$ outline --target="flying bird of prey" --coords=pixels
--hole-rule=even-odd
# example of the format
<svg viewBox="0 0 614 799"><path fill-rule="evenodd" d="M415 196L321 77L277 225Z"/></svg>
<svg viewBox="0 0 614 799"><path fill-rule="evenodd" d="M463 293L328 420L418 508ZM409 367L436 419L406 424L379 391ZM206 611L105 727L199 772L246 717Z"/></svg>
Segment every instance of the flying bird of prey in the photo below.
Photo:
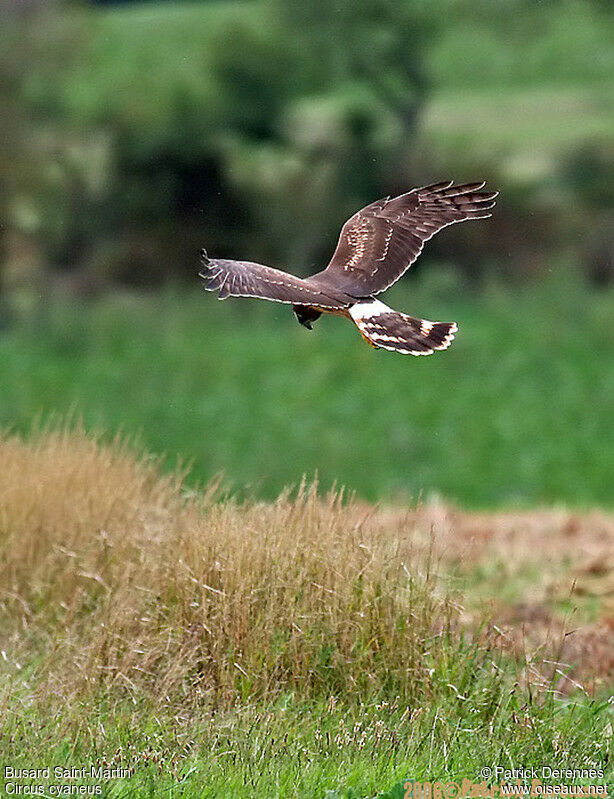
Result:
<svg viewBox="0 0 614 799"><path fill-rule="evenodd" d="M457 323L433 322L397 312L375 298L400 278L420 255L425 242L446 226L462 221L489 217L498 192L482 191L485 182L454 185L451 180L411 190L399 196L375 201L353 215L343 226L336 249L328 266L323 271L304 279L270 267L251 262L209 258L205 250L201 250L202 277L207 290L218 291L220 300L230 296L254 297L292 305L298 322L308 328L324 313L339 315L351 319L365 340L374 347L419 356L446 349L452 341L457 330Z"/></svg>

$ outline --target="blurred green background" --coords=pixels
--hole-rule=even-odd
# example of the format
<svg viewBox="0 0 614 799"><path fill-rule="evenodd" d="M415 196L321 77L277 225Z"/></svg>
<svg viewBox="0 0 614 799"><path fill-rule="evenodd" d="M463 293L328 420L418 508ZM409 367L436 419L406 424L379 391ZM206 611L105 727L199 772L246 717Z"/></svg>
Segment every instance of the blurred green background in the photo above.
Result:
<svg viewBox="0 0 614 799"><path fill-rule="evenodd" d="M148 449L191 464L193 482L224 472L227 486L266 497L316 472L324 488L340 483L369 499L412 501L435 494L468 506L566 504L574 506L613 505L614 468L614 6L607 0L313 0L231 0L103 3L5 0L0 8L0 424L26 432L38 420L82 417L88 428L137 435ZM298 326L287 308L245 299L219 303L198 287L198 248L206 246L211 255L260 261L304 275L322 269L333 251L340 226L355 210L375 198L446 178L487 181L502 194L492 219L446 229L428 244L424 256L388 295L391 305L414 315L459 322L460 331L451 351L421 360L369 349L343 319L321 319L311 334Z"/></svg>

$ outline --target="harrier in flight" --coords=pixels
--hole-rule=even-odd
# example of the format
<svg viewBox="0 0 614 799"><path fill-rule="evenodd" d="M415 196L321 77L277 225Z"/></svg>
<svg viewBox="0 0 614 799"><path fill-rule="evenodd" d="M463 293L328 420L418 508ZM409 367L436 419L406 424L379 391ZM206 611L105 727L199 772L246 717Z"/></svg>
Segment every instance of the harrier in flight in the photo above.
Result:
<svg viewBox="0 0 614 799"><path fill-rule="evenodd" d="M220 300L230 296L254 297L292 305L298 322L308 328L324 313L347 317L354 323L365 340L374 347L419 356L446 349L452 341L457 330L456 323L433 322L397 312L375 298L400 278L420 255L425 242L446 226L462 221L489 217L498 192L482 191L485 182L454 185L452 180L414 189L393 199L389 197L372 203L353 215L342 228L337 247L329 264L323 271L304 279L270 267L251 262L208 258L205 250L201 250L202 276L207 290L218 291Z"/></svg>

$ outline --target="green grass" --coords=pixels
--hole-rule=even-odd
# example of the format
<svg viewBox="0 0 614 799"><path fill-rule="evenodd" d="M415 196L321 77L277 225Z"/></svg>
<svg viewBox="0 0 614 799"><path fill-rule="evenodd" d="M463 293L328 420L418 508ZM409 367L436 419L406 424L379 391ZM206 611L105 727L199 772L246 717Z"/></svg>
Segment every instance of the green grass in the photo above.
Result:
<svg viewBox="0 0 614 799"><path fill-rule="evenodd" d="M610 44L614 30L614 18L610 4L591 2L587 0L560 0L556 2L518 3L513 0L503 0L507 13L501 14L502 6L479 0L469 0L461 5L449 1L445 20L433 45L426 54L429 72L437 89L455 89L457 93L471 88L496 87L504 91L510 87L545 85L610 83L614 73L614 58Z"/></svg>
<svg viewBox="0 0 614 799"><path fill-rule="evenodd" d="M473 700L456 699L451 689L449 700L426 708L408 708L394 701L372 702L353 707L327 702L306 705L289 697L277 705L239 707L227 713L203 713L198 719L134 708L130 703L83 705L77 715L57 711L44 718L27 706L6 717L0 753L3 764L26 767L40 766L87 767L135 768L133 777L103 781L93 779L75 780L73 784L102 784L104 796L111 797L252 797L383 797L401 799L404 780L470 780L481 784L480 771L484 766L582 768L605 768L611 743L605 728L613 713L606 703L589 700L539 708L523 706L523 700L511 692L489 721L483 717ZM47 786L61 780L31 780Z"/></svg>
<svg viewBox="0 0 614 799"><path fill-rule="evenodd" d="M426 56L427 71L431 77L433 91L427 102L421 124L423 136L443 164L454 164L463 169L482 170L487 163L512 184L533 184L544 197L551 186L544 181L557 177L563 159L584 145L610 144L614 136L614 106L610 89L614 75L614 58L609 43L614 32L614 17L610 10L593 3L563 0L556 8L547 2L512 9L503 17L493 4L474 2L450 6L451 13Z"/></svg>
<svg viewBox="0 0 614 799"><path fill-rule="evenodd" d="M79 433L0 439L0 676L0 763L15 768L135 769L124 777L15 780L3 773L5 794L37 784L48 797L81 785L109 797L325 797L401 799L405 779L500 783L482 774L482 768L522 766L604 770L602 776L573 782L602 784L611 774L613 708L605 654L594 648L592 666L603 675L591 696L574 681L582 654L565 649L562 627L531 640L531 630L500 628L484 614L480 579L469 574L465 594L450 593L445 563L427 541L420 521L304 490L296 501L285 496L272 503L205 500L175 479L160 479L155 462L118 444L107 447ZM544 575L532 574L531 557L524 566L534 580L558 574L559 564L542 557ZM527 548L504 533L512 560ZM507 580L505 568L499 568L498 585ZM515 601L506 588L502 599Z"/></svg>
<svg viewBox="0 0 614 799"><path fill-rule="evenodd" d="M586 143L611 143L614 137L614 101L606 83L554 85L545 84L532 86L468 88L459 93L448 89L436 92L427 105L421 124L423 137L436 150L442 163L458 163L459 156L478 171L486 163L496 164L502 175L512 183L543 185L545 179L555 177L564 157Z"/></svg>
<svg viewBox="0 0 614 799"><path fill-rule="evenodd" d="M472 294L431 270L431 286L411 280L390 296L392 306L427 318L459 321L460 331L450 350L427 358L415 358L369 349L348 322L335 318L321 319L311 334L296 324L288 308L238 299L221 304L205 293L109 298L90 306L49 301L37 317L0 335L0 423L28 431L34 417L82 415L88 428L139 433L146 448L193 463L192 479L205 480L222 471L229 486L270 498L285 486L317 473L323 486L343 484L369 499L392 498L413 500L435 492L468 506L510 506L560 502L579 507L597 504L611 506L614 477L614 430L611 424L614 374L609 367L614 353L613 293L597 293L554 273L548 284L517 290L503 288Z"/></svg>

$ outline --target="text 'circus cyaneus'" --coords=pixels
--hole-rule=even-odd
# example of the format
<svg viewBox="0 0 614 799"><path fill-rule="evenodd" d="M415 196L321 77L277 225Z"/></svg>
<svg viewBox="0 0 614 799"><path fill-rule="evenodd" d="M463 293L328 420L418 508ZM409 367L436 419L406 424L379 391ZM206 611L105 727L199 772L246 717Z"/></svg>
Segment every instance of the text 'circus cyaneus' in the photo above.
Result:
<svg viewBox="0 0 614 799"><path fill-rule="evenodd" d="M251 262L208 258L206 251L201 250L202 276L207 290L218 291L220 300L230 296L254 297L292 305L298 321L307 328L323 313L340 315L351 319L367 342L376 347L411 355L426 355L449 347L457 330L456 323L433 322L397 312L375 298L400 278L418 257L425 243L441 229L456 222L489 217L498 192L482 191L485 182L456 185L447 181L412 190L402 195L373 202L352 216L342 228L336 250L327 268L313 276L303 279L270 267Z"/></svg>

